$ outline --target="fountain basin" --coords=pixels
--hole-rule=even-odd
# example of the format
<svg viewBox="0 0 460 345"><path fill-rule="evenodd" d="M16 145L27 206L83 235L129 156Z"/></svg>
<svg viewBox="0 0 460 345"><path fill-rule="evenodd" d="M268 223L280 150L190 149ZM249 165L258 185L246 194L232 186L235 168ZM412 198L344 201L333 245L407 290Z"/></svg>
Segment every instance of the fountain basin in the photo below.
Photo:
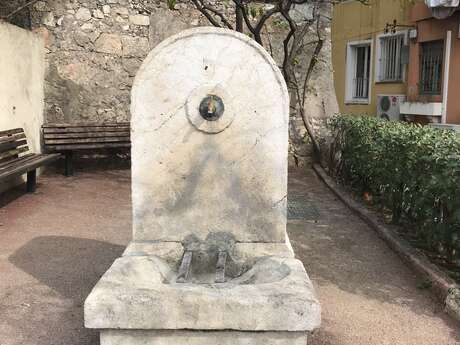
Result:
<svg viewBox="0 0 460 345"><path fill-rule="evenodd" d="M85 302L85 327L98 329L155 330L197 329L202 330L275 331L298 332L311 331L320 325L320 306L314 294L312 285L301 262L291 257L264 256L253 259L254 264L239 277L230 278L224 283L189 282L183 283L176 283L177 266L160 257L152 255L126 256L117 259L101 279Z"/></svg>

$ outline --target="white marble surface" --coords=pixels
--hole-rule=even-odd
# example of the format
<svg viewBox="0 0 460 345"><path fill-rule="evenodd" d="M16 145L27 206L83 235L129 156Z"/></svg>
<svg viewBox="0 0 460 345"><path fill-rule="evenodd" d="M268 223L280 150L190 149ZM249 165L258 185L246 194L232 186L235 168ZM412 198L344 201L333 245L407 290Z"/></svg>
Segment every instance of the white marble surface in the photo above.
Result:
<svg viewBox="0 0 460 345"><path fill-rule="evenodd" d="M250 38L232 31L213 28L200 28L186 31L165 41L152 51L136 77L132 93L132 190L134 217L133 240L121 258L117 259L97 284L85 302L85 326L101 330L101 345L161 345L166 344L189 345L209 344L232 345L305 345L308 332L320 327L320 307L311 282L301 262L295 259L286 232L287 166L289 97L282 75L268 54ZM200 117L198 107L202 99L209 94L218 96L224 100L225 112L217 121L209 122ZM193 252L190 273L184 283L179 283L181 276L178 271L184 250ZM227 252L225 282L216 283L217 253Z"/></svg>
<svg viewBox="0 0 460 345"><path fill-rule="evenodd" d="M101 332L101 345L197 345L307 345L307 335L302 332L228 332L230 331L216 332L182 331L121 331L112 330Z"/></svg>
<svg viewBox="0 0 460 345"><path fill-rule="evenodd" d="M211 233L224 233L232 235L237 242L285 242L287 179L288 128L289 98L284 80L278 68L267 52L247 36L227 30L212 28L198 28L186 31L163 42L151 52L138 73L132 90L132 188L134 216L134 240L181 241L192 233L202 241ZM198 103L210 92L224 99L225 111L218 123L199 123Z"/></svg>
<svg viewBox="0 0 460 345"><path fill-rule="evenodd" d="M306 332L316 329L320 323L320 306L311 283L301 262L293 258L285 257L261 257L242 275L220 284L194 283L176 283L177 273L169 263L155 256L125 256L116 260L112 266L103 276L85 302L85 326L89 328L104 329L116 329L173 330L177 329L202 330L273 331Z"/></svg>

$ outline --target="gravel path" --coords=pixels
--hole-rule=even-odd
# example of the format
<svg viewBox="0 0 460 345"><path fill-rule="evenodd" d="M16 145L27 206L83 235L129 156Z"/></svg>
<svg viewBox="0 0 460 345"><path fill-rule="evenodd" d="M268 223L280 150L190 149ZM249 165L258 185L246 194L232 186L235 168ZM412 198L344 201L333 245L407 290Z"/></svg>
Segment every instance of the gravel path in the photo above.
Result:
<svg viewBox="0 0 460 345"><path fill-rule="evenodd" d="M289 193L290 201L298 205L302 202L312 210L306 219L290 219L288 229L295 252L304 263L317 290L323 309L323 326L312 338L308 345L449 345L460 344L460 326L443 313L442 307L428 291L418 288L422 283L413 273L378 237L376 233L345 207L316 176L312 170L304 171L297 170L290 173Z"/></svg>
<svg viewBox="0 0 460 345"><path fill-rule="evenodd" d="M0 293L0 345L99 345L97 333L83 327L83 302L95 284L116 258L121 255L131 236L131 215L129 170L95 173L79 173L74 177L65 178L61 175L39 177L37 193L25 195L19 192L11 191L2 195L0 202Z"/></svg>
<svg viewBox="0 0 460 345"><path fill-rule="evenodd" d="M75 177L65 178L59 175L40 177L37 194L25 195L20 191L10 191L0 196L0 345L98 345L97 333L83 328L82 304L87 294L116 257L120 255L131 237L131 223L129 170L78 173ZM294 171L290 179L290 219L288 228L294 248L298 256L305 264L317 289L323 308L323 327L312 338L308 345L435 345L460 344L460 328L444 314L429 292L417 288L419 281L370 229L348 211L311 172Z"/></svg>

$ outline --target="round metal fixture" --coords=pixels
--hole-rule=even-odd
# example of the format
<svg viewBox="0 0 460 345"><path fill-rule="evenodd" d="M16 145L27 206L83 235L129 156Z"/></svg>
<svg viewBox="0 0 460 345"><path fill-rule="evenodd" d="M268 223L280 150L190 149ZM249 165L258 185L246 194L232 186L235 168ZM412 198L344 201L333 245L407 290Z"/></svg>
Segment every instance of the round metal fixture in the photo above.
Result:
<svg viewBox="0 0 460 345"><path fill-rule="evenodd" d="M225 110L224 104L222 100L219 96L213 95L207 95L201 102L199 106L199 110L200 114L205 120L210 121L217 121L223 114Z"/></svg>

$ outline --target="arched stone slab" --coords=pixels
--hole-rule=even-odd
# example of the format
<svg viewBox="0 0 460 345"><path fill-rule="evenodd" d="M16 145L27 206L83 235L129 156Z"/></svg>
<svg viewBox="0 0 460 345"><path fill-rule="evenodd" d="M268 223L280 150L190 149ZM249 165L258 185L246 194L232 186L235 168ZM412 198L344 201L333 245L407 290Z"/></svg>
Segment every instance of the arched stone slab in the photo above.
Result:
<svg viewBox="0 0 460 345"><path fill-rule="evenodd" d="M233 31L206 27L187 30L164 41L151 52L138 73L132 90L132 187L135 241L183 241L193 235L201 240L208 238L210 234L225 233L238 242L285 242L286 224L287 166L289 99L285 82L276 64L264 49L247 36ZM214 121L206 121L199 112L200 103L207 95L218 96L223 102L225 109L221 117Z"/></svg>

